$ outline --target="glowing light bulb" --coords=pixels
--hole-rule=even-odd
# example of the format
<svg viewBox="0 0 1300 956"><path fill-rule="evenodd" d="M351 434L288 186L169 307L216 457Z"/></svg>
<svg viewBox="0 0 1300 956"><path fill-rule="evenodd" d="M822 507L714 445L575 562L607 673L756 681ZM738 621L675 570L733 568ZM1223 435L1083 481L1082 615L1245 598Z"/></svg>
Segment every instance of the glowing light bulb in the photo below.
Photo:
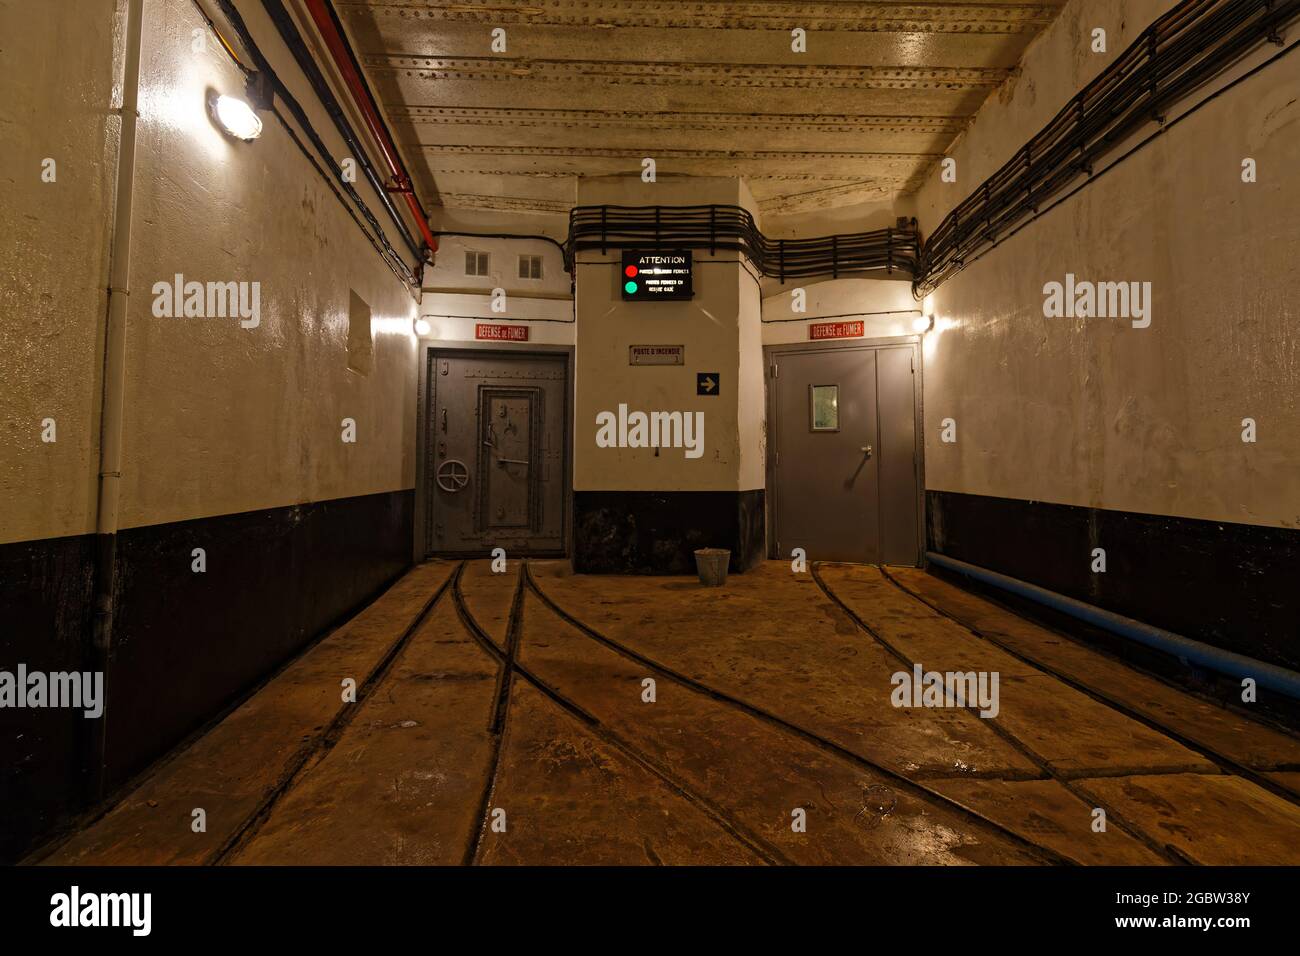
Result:
<svg viewBox="0 0 1300 956"><path fill-rule="evenodd" d="M231 135L242 140L251 141L260 136L263 128L262 122L250 105L243 100L223 94L216 98L214 112L219 124Z"/></svg>

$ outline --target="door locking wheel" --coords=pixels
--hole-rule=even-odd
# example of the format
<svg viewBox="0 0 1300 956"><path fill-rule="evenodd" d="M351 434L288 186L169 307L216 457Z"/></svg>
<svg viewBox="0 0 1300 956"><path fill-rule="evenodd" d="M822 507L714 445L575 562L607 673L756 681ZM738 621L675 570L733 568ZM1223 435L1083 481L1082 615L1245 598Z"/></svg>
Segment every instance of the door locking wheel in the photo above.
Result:
<svg viewBox="0 0 1300 956"><path fill-rule="evenodd" d="M448 459L440 463L436 471L436 482L441 489L450 493L456 493L463 489L469 482L469 472L467 466L461 461L457 459Z"/></svg>

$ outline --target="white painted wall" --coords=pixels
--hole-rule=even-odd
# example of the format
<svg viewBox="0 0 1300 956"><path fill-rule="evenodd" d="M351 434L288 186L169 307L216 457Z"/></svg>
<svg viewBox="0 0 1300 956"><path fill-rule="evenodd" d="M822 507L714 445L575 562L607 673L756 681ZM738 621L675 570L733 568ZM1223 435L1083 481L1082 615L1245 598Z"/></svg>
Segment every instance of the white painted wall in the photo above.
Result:
<svg viewBox="0 0 1300 956"><path fill-rule="evenodd" d="M524 342L496 341L491 344L504 350L526 348L531 344L573 345L575 338L571 302L563 303L563 309L557 307L557 314L563 314L568 309L568 318L544 319L522 319L518 312L505 314L491 314L487 307L488 299L484 297L475 303L478 310L489 314L476 317L463 315L447 316L434 311L421 316L430 326L430 332L419 339L423 344L435 347L448 347L492 340L480 340L476 338L477 326L482 324L501 325L522 325L528 328L528 340Z"/></svg>
<svg viewBox="0 0 1300 956"><path fill-rule="evenodd" d="M932 296L938 327L925 338L926 486L934 489L1273 526L1300 528L1300 274L1294 265L1300 241L1300 56L1290 56L1229 91L968 267ZM987 103L951 151L960 172L957 186L938 183L937 171L918 197L917 212L927 234L947 210L1001 164L1170 3L1070 0L1061 17L1029 49L1020 75ZM1121 320L1044 318L1043 285L1068 273L1093 280L1151 281L1154 312L1150 328L1138 329ZM1092 27L1108 28L1108 55L1087 52ZM940 420L951 417L959 424L957 444L939 442ZM1243 157L1258 160L1259 182L1241 182ZM1242 418L1258 421L1259 443L1242 443ZM1271 44L1235 72L1278 52Z"/></svg>
<svg viewBox="0 0 1300 956"><path fill-rule="evenodd" d="M787 344L809 341L809 327L817 322L838 321L862 321L864 329L863 338L881 338L915 334L913 323L921 314L921 304L913 298L910 281L857 278L845 278L794 284L788 283L778 291L765 297L762 303L762 341L764 345ZM805 312L794 312L795 291L804 289Z"/></svg>
<svg viewBox="0 0 1300 956"><path fill-rule="evenodd" d="M793 213L766 211L763 217L764 233L770 239L799 238L844 233L855 233L894 227L899 214L893 201L875 201L871 202L853 202L843 205L826 206Z"/></svg>
<svg viewBox="0 0 1300 956"><path fill-rule="evenodd" d="M128 527L408 488L414 484L415 297L384 264L352 219L273 115L263 114L264 134L251 144L228 140L213 126L204 104L208 90L242 94L243 76L209 33L205 52L193 52L193 30L207 30L190 0L146 0L134 239L127 338L122 527ZM86 0L72 19L63 5L0 0L0 35L9 38L0 61L0 120L7 160L0 181L0 355L4 364L0 408L0 542L86 533L94 529L107 254L116 164L117 120L110 111L120 100L120 5L112 0ZM152 286L178 273L188 280L260 282L261 326L246 330L234 319L154 318ZM344 157L341 141L254 4L244 14L282 77L289 78L322 137ZM349 300L353 291L369 305L372 322L349 343ZM57 418L58 443L40 443L40 419ZM347 416L357 421L358 443L342 444L340 421ZM40 182L42 157L58 159L58 182ZM358 361L364 339L370 339L370 361Z"/></svg>
<svg viewBox="0 0 1300 956"><path fill-rule="evenodd" d="M477 324L525 325L529 330L529 343L498 343L504 350L534 344L573 345L575 317L571 274L565 271L563 253L555 244L535 239L493 239L445 235L441 240L435 267L426 270L419 314L432 328L422 341L433 346L475 342ZM465 275L465 258L468 250L488 253L490 274L486 277ZM519 259L521 255L541 255L543 272L542 279L519 279ZM503 311L493 311L493 292L500 288L505 294ZM469 226L468 231L485 231Z"/></svg>
<svg viewBox="0 0 1300 956"><path fill-rule="evenodd" d="M574 481L576 490L750 490L763 487L763 395L759 287L733 253L694 254L694 299L687 302L624 302L621 297L620 254L616 248L605 254L593 249L578 254L576 297L577 320ZM699 460L685 460L681 450L596 448L596 413L616 410L621 402L632 410L705 412L705 453ZM712 203L754 206L746 187L736 179L677 178L647 185L633 176L585 181L579 187L580 204L677 205ZM630 367L627 346L635 344L685 345L685 365ZM712 397L696 395L696 372L719 373L721 393Z"/></svg>
<svg viewBox="0 0 1300 956"><path fill-rule="evenodd" d="M513 298L544 297L572 300L571 277L565 270L562 251L557 245L540 239L500 239L454 235L439 237L439 249L435 264L426 270L423 283L425 292L451 293L464 292L486 293L495 288L504 288ZM489 254L489 275L485 277L465 275L465 253L470 250ZM541 255L544 274L541 279L520 279L518 273L518 259L520 255ZM490 230L470 228L474 232Z"/></svg>
<svg viewBox="0 0 1300 956"><path fill-rule="evenodd" d="M763 347L762 301L759 287L745 267L741 266L735 275L739 286L737 301L737 402L736 415L739 458L738 491L764 488L766 480L766 392Z"/></svg>
<svg viewBox="0 0 1300 956"><path fill-rule="evenodd" d="M96 4L75 21L63 16L43 16L22 0L0 0L0 35L6 38L0 61L0 134L4 159L0 172L0 542L78 533L93 528L98 447L98 402L101 391L102 327L107 308L108 258L117 120L109 117L120 32L111 3ZM41 442L42 421L54 418L58 442ZM54 160L55 182L42 182L44 160Z"/></svg>

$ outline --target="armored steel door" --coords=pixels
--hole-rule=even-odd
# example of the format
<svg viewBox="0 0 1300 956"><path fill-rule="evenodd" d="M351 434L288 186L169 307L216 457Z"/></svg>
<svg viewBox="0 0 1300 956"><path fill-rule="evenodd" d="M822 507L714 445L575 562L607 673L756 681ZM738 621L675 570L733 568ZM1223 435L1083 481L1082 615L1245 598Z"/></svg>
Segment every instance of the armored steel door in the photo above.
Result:
<svg viewBox="0 0 1300 956"><path fill-rule="evenodd" d="M567 393L565 356L477 351L453 352L430 350L428 364L426 552L431 553L484 553L501 546L508 555L563 553L567 492L566 445Z"/></svg>

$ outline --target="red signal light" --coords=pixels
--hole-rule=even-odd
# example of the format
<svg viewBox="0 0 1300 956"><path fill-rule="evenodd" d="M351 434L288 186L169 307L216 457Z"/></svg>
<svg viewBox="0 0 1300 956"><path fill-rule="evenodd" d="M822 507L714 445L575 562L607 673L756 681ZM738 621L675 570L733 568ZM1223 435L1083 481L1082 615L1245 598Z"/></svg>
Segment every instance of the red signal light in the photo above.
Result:
<svg viewBox="0 0 1300 956"><path fill-rule="evenodd" d="M638 274L638 270L637 266L633 265L628 265L624 270L627 277L634 277Z"/></svg>

